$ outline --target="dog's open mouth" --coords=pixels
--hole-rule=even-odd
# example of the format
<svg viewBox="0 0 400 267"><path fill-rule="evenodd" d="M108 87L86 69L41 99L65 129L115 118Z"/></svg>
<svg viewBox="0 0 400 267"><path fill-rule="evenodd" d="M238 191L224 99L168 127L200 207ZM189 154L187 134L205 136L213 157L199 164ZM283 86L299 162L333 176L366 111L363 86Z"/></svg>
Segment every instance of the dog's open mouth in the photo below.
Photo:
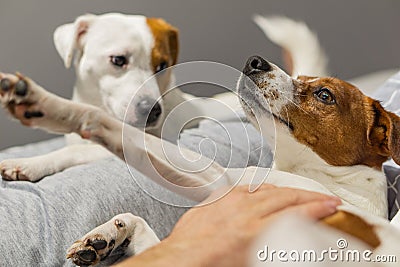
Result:
<svg viewBox="0 0 400 267"><path fill-rule="evenodd" d="M271 113L272 115L275 119L276 120L283 124L284 124L292 131L294 131L294 127L293 126L290 122L285 120L282 118L278 116L273 113Z"/></svg>

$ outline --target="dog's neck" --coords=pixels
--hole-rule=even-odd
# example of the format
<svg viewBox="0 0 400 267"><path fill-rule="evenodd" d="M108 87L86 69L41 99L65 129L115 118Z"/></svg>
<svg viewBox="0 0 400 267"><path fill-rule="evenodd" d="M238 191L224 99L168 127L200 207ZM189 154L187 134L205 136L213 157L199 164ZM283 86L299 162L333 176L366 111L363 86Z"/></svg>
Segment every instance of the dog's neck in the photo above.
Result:
<svg viewBox="0 0 400 267"><path fill-rule="evenodd" d="M278 126L276 136L276 144L277 144L275 156L274 168L279 170L288 172L309 178L322 184L330 191L345 201L372 213L383 217L387 216L387 197L386 179L382 171L364 165L344 166L333 166L328 164L311 149L295 140L291 135L288 130Z"/></svg>

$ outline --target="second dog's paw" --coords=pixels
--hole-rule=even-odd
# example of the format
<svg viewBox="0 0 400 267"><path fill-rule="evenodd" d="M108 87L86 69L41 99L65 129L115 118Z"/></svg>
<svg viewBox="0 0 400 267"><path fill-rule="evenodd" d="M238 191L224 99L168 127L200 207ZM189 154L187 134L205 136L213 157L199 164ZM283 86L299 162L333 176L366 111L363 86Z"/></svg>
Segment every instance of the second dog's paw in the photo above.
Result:
<svg viewBox="0 0 400 267"><path fill-rule="evenodd" d="M131 241L131 237L127 236L126 223L122 220L113 218L113 219L102 225L96 228L87 234L81 239L75 242L67 251L67 259L71 259L73 263L79 266L95 265L101 261L105 260L116 248L124 250L127 248Z"/></svg>
<svg viewBox="0 0 400 267"><path fill-rule="evenodd" d="M39 164L35 163L37 162L33 162L29 159L22 158L18 159L8 159L0 162L0 171L1 175L4 180L15 181L19 180L35 182L40 180L45 176L51 174L44 168L43 163Z"/></svg>
<svg viewBox="0 0 400 267"><path fill-rule="evenodd" d="M3 106L12 116L20 121L23 125L31 126L34 120L40 118L44 117L44 112L40 106L41 102L46 99L46 91L44 90L30 79L18 73L16 75L0 73L0 101Z"/></svg>
<svg viewBox="0 0 400 267"><path fill-rule="evenodd" d="M107 237L103 236L100 234L96 234L94 235L90 235L85 238L81 240L76 241L67 251L67 259L72 259L73 263L79 266L95 265L101 261L106 259L112 252L115 246L115 240L113 239L108 240ZM128 239L126 244L129 244Z"/></svg>

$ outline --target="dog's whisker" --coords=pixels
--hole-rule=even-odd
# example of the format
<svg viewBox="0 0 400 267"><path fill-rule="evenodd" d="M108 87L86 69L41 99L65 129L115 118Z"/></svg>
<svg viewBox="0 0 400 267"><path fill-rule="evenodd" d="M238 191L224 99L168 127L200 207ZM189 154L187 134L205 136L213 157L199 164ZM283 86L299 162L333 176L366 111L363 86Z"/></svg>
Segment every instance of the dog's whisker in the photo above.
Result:
<svg viewBox="0 0 400 267"><path fill-rule="evenodd" d="M300 106L292 100L286 96L285 96L283 92L282 91L283 98L284 96L286 100L287 100L294 105L299 109L308 115L310 115L308 111L305 110Z"/></svg>

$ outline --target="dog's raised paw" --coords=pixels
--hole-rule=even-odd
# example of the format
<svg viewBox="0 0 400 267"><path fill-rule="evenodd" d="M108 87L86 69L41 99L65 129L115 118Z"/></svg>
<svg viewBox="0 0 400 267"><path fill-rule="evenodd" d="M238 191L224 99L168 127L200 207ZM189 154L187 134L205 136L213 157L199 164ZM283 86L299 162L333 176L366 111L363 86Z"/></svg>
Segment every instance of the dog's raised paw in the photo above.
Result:
<svg viewBox="0 0 400 267"><path fill-rule="evenodd" d="M33 81L19 73L15 74L16 75L0 73L0 101L2 105L13 117L17 119L23 124L28 126L32 125L33 119L41 118L44 117L44 113L40 106L41 100L45 99L45 91L35 83Z"/></svg>

